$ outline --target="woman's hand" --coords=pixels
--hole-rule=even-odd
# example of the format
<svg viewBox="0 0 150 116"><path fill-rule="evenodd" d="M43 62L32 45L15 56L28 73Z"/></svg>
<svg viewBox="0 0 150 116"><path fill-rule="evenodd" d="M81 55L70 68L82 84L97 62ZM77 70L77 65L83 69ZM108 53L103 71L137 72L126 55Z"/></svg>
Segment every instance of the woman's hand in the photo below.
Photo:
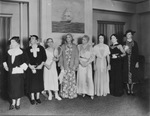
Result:
<svg viewBox="0 0 150 116"><path fill-rule="evenodd" d="M43 65L41 64L39 65L34 69L42 69Z"/></svg>
<svg viewBox="0 0 150 116"><path fill-rule="evenodd" d="M96 65L95 63L94 65L94 70L96 71L97 70Z"/></svg>
<svg viewBox="0 0 150 116"><path fill-rule="evenodd" d="M111 70L111 66L112 65L108 64L107 69L110 70Z"/></svg>
<svg viewBox="0 0 150 116"><path fill-rule="evenodd" d="M35 66L34 65L30 65L29 63L29 67L31 70L35 70Z"/></svg>
<svg viewBox="0 0 150 116"><path fill-rule="evenodd" d="M4 68L6 71L10 71L9 70L8 66L4 66Z"/></svg>
<svg viewBox="0 0 150 116"><path fill-rule="evenodd" d="M80 61L81 66L86 67L88 65L87 62L83 61Z"/></svg>
<svg viewBox="0 0 150 116"><path fill-rule="evenodd" d="M135 68L139 68L139 62L137 62L135 66Z"/></svg>
<svg viewBox="0 0 150 116"><path fill-rule="evenodd" d="M53 57L53 61L58 61L58 58L57 57Z"/></svg>

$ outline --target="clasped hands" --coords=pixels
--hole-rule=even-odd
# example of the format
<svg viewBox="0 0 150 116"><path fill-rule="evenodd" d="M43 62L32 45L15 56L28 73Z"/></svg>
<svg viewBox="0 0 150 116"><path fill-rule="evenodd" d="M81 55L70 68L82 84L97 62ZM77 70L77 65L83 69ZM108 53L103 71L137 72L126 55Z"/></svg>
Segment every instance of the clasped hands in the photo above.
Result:
<svg viewBox="0 0 150 116"><path fill-rule="evenodd" d="M86 61L80 61L81 66L84 67L88 66L88 62Z"/></svg>

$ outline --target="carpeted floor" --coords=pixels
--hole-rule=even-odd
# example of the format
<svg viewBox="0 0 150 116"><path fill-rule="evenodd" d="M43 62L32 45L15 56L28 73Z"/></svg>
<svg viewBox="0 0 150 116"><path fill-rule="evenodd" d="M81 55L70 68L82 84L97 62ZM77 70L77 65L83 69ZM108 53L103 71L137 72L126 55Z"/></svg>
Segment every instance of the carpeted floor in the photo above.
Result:
<svg viewBox="0 0 150 116"><path fill-rule="evenodd" d="M99 97L95 96L94 100L91 100L89 96L85 96L84 98L81 96L76 97L78 98L72 99L64 99L61 101L57 101L54 97L52 101L45 100L45 98L42 94L41 97L42 103L37 105L31 105L28 98L27 97L23 97L21 101L21 109L19 110L8 110L9 105L8 101L1 99L0 100L0 115L59 115L64 116L69 115L73 116L77 115L81 116L83 115L88 116L86 115L111 116L150 116L149 107L149 93L148 89L149 87L146 80L146 82L142 84L138 87L138 91L136 95L134 96L129 96L125 94L121 97L116 97L109 95L105 97Z"/></svg>

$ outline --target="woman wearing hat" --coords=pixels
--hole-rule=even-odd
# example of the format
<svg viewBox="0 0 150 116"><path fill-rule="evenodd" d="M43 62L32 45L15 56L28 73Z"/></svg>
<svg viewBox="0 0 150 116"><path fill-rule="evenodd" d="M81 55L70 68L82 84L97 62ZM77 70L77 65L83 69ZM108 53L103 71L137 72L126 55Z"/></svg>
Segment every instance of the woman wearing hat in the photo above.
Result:
<svg viewBox="0 0 150 116"><path fill-rule="evenodd" d="M9 109L10 110L14 109L15 107L17 110L20 109L20 101L22 96L23 98L24 94L24 79L25 75L24 73L28 67L28 59L27 55L24 50L20 48L20 38L17 36L12 37L9 41L10 43L10 48L7 52L5 60L3 63L3 65L6 71L8 71L8 93L9 97L12 101L10 106Z"/></svg>
<svg viewBox="0 0 150 116"><path fill-rule="evenodd" d="M138 47L137 43L133 40L133 36L135 32L136 31L128 30L127 30L125 34L126 40L123 47L124 47L124 49L126 53L126 55L124 59L123 67L123 71L124 83L126 83L127 87L127 94L132 94L133 96L133 88L134 84L136 84L138 80L136 76L136 68L138 68Z"/></svg>
<svg viewBox="0 0 150 116"><path fill-rule="evenodd" d="M40 96L40 92L44 90L43 79L43 67L47 57L46 58L46 53L44 48L40 45L38 43L38 38L39 40L38 36L34 35L31 35L31 37L29 39L31 46L28 47L27 50L26 49L29 59L29 67L27 71L27 88L28 86L27 91L29 95L30 93L31 99L31 104L34 105L36 103L41 103Z"/></svg>

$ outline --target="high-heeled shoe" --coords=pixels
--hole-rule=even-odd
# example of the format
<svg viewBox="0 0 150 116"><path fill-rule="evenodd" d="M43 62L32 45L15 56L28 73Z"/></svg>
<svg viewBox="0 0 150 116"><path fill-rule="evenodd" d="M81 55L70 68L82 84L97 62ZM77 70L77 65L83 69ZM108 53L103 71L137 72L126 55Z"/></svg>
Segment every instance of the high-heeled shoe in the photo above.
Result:
<svg viewBox="0 0 150 116"><path fill-rule="evenodd" d="M41 102L41 100L40 99L36 99L36 102L40 104Z"/></svg>
<svg viewBox="0 0 150 116"><path fill-rule="evenodd" d="M34 105L35 104L35 100L31 100L31 104Z"/></svg>
<svg viewBox="0 0 150 116"><path fill-rule="evenodd" d="M52 100L52 96L50 96L49 95L48 100Z"/></svg>
<svg viewBox="0 0 150 116"><path fill-rule="evenodd" d="M15 107L15 106L11 104L9 108L9 110L13 110Z"/></svg>
<svg viewBox="0 0 150 116"><path fill-rule="evenodd" d="M131 91L131 95L134 95L134 93L132 89Z"/></svg>
<svg viewBox="0 0 150 116"><path fill-rule="evenodd" d="M20 105L16 105L15 107L18 111L20 109Z"/></svg>
<svg viewBox="0 0 150 116"><path fill-rule="evenodd" d="M62 100L61 97L57 96L55 98L60 101Z"/></svg>
<svg viewBox="0 0 150 116"><path fill-rule="evenodd" d="M85 97L85 94L81 95L84 97Z"/></svg>
<svg viewBox="0 0 150 116"><path fill-rule="evenodd" d="M131 94L130 90L127 90L127 95L130 95Z"/></svg>

